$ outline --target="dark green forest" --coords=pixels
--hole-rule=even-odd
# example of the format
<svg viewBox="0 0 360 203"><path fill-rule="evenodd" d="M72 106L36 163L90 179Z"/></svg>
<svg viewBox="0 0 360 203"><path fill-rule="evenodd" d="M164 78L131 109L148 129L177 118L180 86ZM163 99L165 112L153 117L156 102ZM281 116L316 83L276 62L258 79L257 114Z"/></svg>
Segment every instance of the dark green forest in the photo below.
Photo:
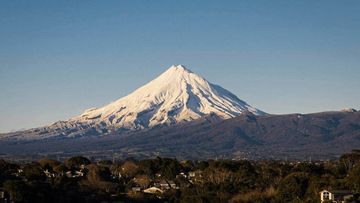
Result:
<svg viewBox="0 0 360 203"><path fill-rule="evenodd" d="M170 158L158 158L143 160L135 160L129 159L115 162L107 160L92 162L87 157L72 157L62 162L45 158L32 163L19 163L12 161L0 160L0 191L3 195L0 202L94 202L215 202L320 202L319 192L323 190L339 189L352 191L354 195L348 202L360 202L360 198L356 194L360 193L360 150L353 150L352 153L342 155L337 161L319 161L309 162L287 161L210 160L204 161L178 160Z"/></svg>

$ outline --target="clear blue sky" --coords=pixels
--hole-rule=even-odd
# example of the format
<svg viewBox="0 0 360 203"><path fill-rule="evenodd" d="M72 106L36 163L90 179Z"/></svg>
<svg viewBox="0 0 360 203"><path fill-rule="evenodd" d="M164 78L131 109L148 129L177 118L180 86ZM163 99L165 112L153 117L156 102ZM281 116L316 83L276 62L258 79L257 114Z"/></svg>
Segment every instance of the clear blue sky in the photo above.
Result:
<svg viewBox="0 0 360 203"><path fill-rule="evenodd" d="M269 113L302 113L337 110L347 107L360 108L360 0L354 0L285 0L281 1L271 0L202 1L198 0L178 1L103 1L1 0L0 5L0 132L16 129L35 127L72 117L91 107L98 107L124 96L155 77L173 64L183 64L193 71L231 91L250 104Z"/></svg>

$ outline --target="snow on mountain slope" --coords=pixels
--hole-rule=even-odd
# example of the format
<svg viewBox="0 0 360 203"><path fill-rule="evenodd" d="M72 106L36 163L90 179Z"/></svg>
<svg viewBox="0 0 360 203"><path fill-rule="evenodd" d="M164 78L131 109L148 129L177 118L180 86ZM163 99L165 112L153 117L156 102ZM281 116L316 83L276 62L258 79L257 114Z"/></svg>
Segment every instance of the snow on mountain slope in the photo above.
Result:
<svg viewBox="0 0 360 203"><path fill-rule="evenodd" d="M70 137L88 135L101 135L113 132L139 130L157 126L168 125L198 119L206 115L215 115L220 118L225 119L235 117L245 112L250 112L256 115L264 115L267 114L247 104L228 91L219 86L210 83L203 78L192 72L181 65L173 65L169 69L153 80L128 95L101 108L93 108L86 110L83 114L65 121L59 121L51 125L39 128L36 128L25 131L0 135L0 137L15 138L38 139L61 136Z"/></svg>
<svg viewBox="0 0 360 203"><path fill-rule="evenodd" d="M167 125L185 121L189 121L197 119L205 115L214 114L224 119L231 118L239 115L244 112L251 112L257 115L262 115L265 113L252 107L229 92L219 86L210 83L203 78L192 72L181 65L174 65L158 77L127 96L100 108L93 108L86 111L80 116L70 119L70 121L85 123L101 123L118 128L141 129L165 124Z"/></svg>

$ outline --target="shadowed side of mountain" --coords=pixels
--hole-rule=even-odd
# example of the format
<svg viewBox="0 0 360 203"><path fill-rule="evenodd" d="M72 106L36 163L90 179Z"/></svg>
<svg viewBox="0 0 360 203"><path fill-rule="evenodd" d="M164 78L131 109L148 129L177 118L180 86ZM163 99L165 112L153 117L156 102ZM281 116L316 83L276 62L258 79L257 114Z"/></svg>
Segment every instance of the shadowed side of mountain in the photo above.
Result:
<svg viewBox="0 0 360 203"><path fill-rule="evenodd" d="M276 159L286 158L303 159L310 157L314 159L330 159L356 148L360 148L360 112L322 112L324 113L256 116L250 113L231 119L223 120L214 115L210 115L198 120L167 127L157 128L134 133L101 137L85 137L70 139L47 139L35 141L0 141L0 153L43 153L47 154L56 153L67 153L92 154L108 152L115 153L123 157L132 157L145 158L159 155L183 158L199 159L222 158Z"/></svg>

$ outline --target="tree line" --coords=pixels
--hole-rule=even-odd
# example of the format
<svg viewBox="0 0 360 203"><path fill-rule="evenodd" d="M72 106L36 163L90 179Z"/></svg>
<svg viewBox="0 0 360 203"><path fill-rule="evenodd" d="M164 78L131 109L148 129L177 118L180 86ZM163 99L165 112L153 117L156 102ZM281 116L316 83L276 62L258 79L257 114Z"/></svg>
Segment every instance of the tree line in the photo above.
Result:
<svg viewBox="0 0 360 203"><path fill-rule="evenodd" d="M319 192L324 189L342 189L351 190L356 194L360 193L360 150L354 150L350 153L344 154L336 161L321 161L309 162L283 161L213 160L201 161L185 160L181 161L171 158L164 158L158 157L153 159L139 160L130 159L114 162L107 160L92 162L86 157L73 157L63 162L45 158L34 162L21 164L9 161L0 160L0 189L5 195L1 201L16 202L133 202L272 202L319 202ZM360 197L355 195L351 202L360 202Z"/></svg>

